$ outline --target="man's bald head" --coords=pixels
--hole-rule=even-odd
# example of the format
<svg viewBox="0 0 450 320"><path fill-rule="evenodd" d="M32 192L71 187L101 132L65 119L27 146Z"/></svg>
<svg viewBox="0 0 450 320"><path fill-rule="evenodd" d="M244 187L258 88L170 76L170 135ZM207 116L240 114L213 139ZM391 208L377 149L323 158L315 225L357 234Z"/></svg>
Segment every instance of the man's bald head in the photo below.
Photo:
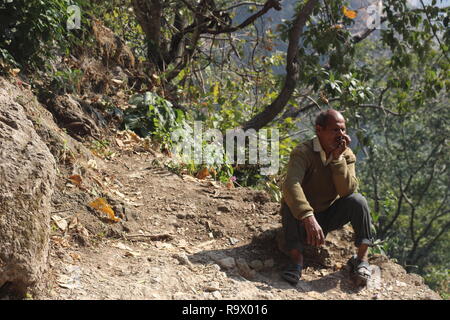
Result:
<svg viewBox="0 0 450 320"><path fill-rule="evenodd" d="M318 125L322 127L323 128L325 128L330 121L336 122L340 122L344 121L345 123L345 119L342 114L338 111L333 109L328 109L330 110L326 110L319 113L316 118L315 123L316 127Z"/></svg>

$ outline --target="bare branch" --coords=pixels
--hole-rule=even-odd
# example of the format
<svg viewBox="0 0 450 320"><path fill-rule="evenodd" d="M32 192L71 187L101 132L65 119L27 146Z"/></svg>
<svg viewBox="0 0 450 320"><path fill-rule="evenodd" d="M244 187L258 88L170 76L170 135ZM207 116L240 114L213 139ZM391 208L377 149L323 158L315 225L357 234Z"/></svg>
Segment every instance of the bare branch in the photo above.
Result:
<svg viewBox="0 0 450 320"><path fill-rule="evenodd" d="M264 5L262 9L253 15L249 17L243 22L237 26L225 28L216 30L214 29L203 29L202 32L203 33L217 34L234 32L236 31L244 28L251 24L257 19L267 13L270 9L274 8L275 10L280 11L281 9L280 1L278 0L268 0Z"/></svg>
<svg viewBox="0 0 450 320"><path fill-rule="evenodd" d="M282 90L272 103L266 107L263 111L245 123L242 127L245 131L251 128L258 130L274 119L283 109L291 97L297 83L299 75L298 72L299 65L297 60L299 40L303 33L303 29L307 20L311 15L314 7L318 4L318 0L309 0L297 14L289 33L289 44L287 52L286 67L287 72Z"/></svg>
<svg viewBox="0 0 450 320"><path fill-rule="evenodd" d="M373 108L382 110L385 114L386 112L388 113L396 116L400 116L400 114L392 111L388 109L387 109L381 105L371 104L361 104L356 107L369 108Z"/></svg>
<svg viewBox="0 0 450 320"><path fill-rule="evenodd" d="M414 263L423 257L427 255L432 251L430 250L439 239L442 235L448 231L450 227L450 221L446 223L438 234L429 242L427 246L422 249L420 254L416 256L413 260Z"/></svg>
<svg viewBox="0 0 450 320"><path fill-rule="evenodd" d="M252 6L250 5L259 6L264 6L264 4L252 2L241 2L243 3L239 3L229 7L229 8L224 9L224 11L229 11L237 7L243 6L245 5Z"/></svg>

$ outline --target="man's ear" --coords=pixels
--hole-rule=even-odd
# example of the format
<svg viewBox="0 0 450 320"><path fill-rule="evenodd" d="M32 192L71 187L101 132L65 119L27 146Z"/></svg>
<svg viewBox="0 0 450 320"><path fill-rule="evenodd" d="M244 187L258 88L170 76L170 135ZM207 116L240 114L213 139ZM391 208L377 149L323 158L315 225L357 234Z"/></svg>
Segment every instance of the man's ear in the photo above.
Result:
<svg viewBox="0 0 450 320"><path fill-rule="evenodd" d="M321 126L320 125L316 125L315 127L316 131L316 133L321 133L322 132L324 128Z"/></svg>

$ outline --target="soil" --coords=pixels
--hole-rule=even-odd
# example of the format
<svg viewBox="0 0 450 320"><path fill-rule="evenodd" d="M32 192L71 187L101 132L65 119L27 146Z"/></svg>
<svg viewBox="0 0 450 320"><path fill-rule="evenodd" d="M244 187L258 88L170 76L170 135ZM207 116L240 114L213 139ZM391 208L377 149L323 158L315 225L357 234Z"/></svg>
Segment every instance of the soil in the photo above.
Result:
<svg viewBox="0 0 450 320"><path fill-rule="evenodd" d="M230 189L210 179L197 179L191 176L173 174L163 167L165 157L153 151L143 149L142 143L126 144L116 139L108 155L101 158L93 156L90 162L76 161L67 168L61 170L53 200L54 209L50 256L50 268L46 276L48 280L45 289L34 294L33 298L54 300L67 299L259 299L323 300L416 299L440 299L439 295L428 288L420 276L406 273L404 269L384 256L376 255L370 257L373 275L367 287L359 287L351 280L345 262L354 252L351 227L347 226L328 235L325 245L319 249L309 248L301 282L295 287L281 279L280 272L289 260L278 250L275 238L280 225L279 203L273 202L265 192L239 187ZM90 207L89 203L102 196L114 210L115 218ZM83 182L67 180L72 175L79 175Z"/></svg>

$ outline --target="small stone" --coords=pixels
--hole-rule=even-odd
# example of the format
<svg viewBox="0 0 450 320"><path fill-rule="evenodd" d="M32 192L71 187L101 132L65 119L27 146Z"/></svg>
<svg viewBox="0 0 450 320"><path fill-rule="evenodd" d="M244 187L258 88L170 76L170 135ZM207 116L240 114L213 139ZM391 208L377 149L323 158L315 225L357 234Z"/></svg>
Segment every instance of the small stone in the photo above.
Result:
<svg viewBox="0 0 450 320"><path fill-rule="evenodd" d="M217 261L218 265L225 269L231 269L235 267L236 266L236 262L234 258L232 257L226 257L228 258L224 258Z"/></svg>
<svg viewBox="0 0 450 320"><path fill-rule="evenodd" d="M210 283L205 287L205 291L210 292L214 292L220 290L220 286L218 282L214 281Z"/></svg>
<svg viewBox="0 0 450 320"><path fill-rule="evenodd" d="M264 267L264 265L262 261L257 259L253 260L249 263L249 265L250 267L255 270L258 271L262 270Z"/></svg>
<svg viewBox="0 0 450 320"><path fill-rule="evenodd" d="M220 292L218 291L214 291L213 293L212 291L212 296L217 299L222 299L222 296Z"/></svg>
<svg viewBox="0 0 450 320"><path fill-rule="evenodd" d="M396 286L401 287L405 287L408 285L406 283L396 280Z"/></svg>
<svg viewBox="0 0 450 320"><path fill-rule="evenodd" d="M272 259L268 259L264 261L264 268L269 269L274 267L274 260Z"/></svg>
<svg viewBox="0 0 450 320"><path fill-rule="evenodd" d="M231 237L229 239L230 244L233 245L234 245L239 242L239 239Z"/></svg>
<svg viewBox="0 0 450 320"><path fill-rule="evenodd" d="M240 258L236 260L236 264L238 268L239 272L239 274L245 278L249 279L253 279L255 276L255 271L250 269L250 268L245 260L246 259Z"/></svg>
<svg viewBox="0 0 450 320"><path fill-rule="evenodd" d="M175 300L188 300L189 298L190 297L186 294L181 292L175 292L177 293L173 294L172 299Z"/></svg>
<svg viewBox="0 0 450 320"><path fill-rule="evenodd" d="M334 269L337 270L341 270L343 268L343 264L339 262L336 262L334 266Z"/></svg>
<svg viewBox="0 0 450 320"><path fill-rule="evenodd" d="M226 212L231 212L231 209L229 207L225 206L220 206L217 208L219 211Z"/></svg>
<svg viewBox="0 0 450 320"><path fill-rule="evenodd" d="M190 266L192 265L188 258L185 254L181 253L176 253L172 255L172 257L178 260L181 265L185 265Z"/></svg>
<svg viewBox="0 0 450 320"><path fill-rule="evenodd" d="M217 264L212 264L211 266L214 270L219 271L221 270L220 266Z"/></svg>

